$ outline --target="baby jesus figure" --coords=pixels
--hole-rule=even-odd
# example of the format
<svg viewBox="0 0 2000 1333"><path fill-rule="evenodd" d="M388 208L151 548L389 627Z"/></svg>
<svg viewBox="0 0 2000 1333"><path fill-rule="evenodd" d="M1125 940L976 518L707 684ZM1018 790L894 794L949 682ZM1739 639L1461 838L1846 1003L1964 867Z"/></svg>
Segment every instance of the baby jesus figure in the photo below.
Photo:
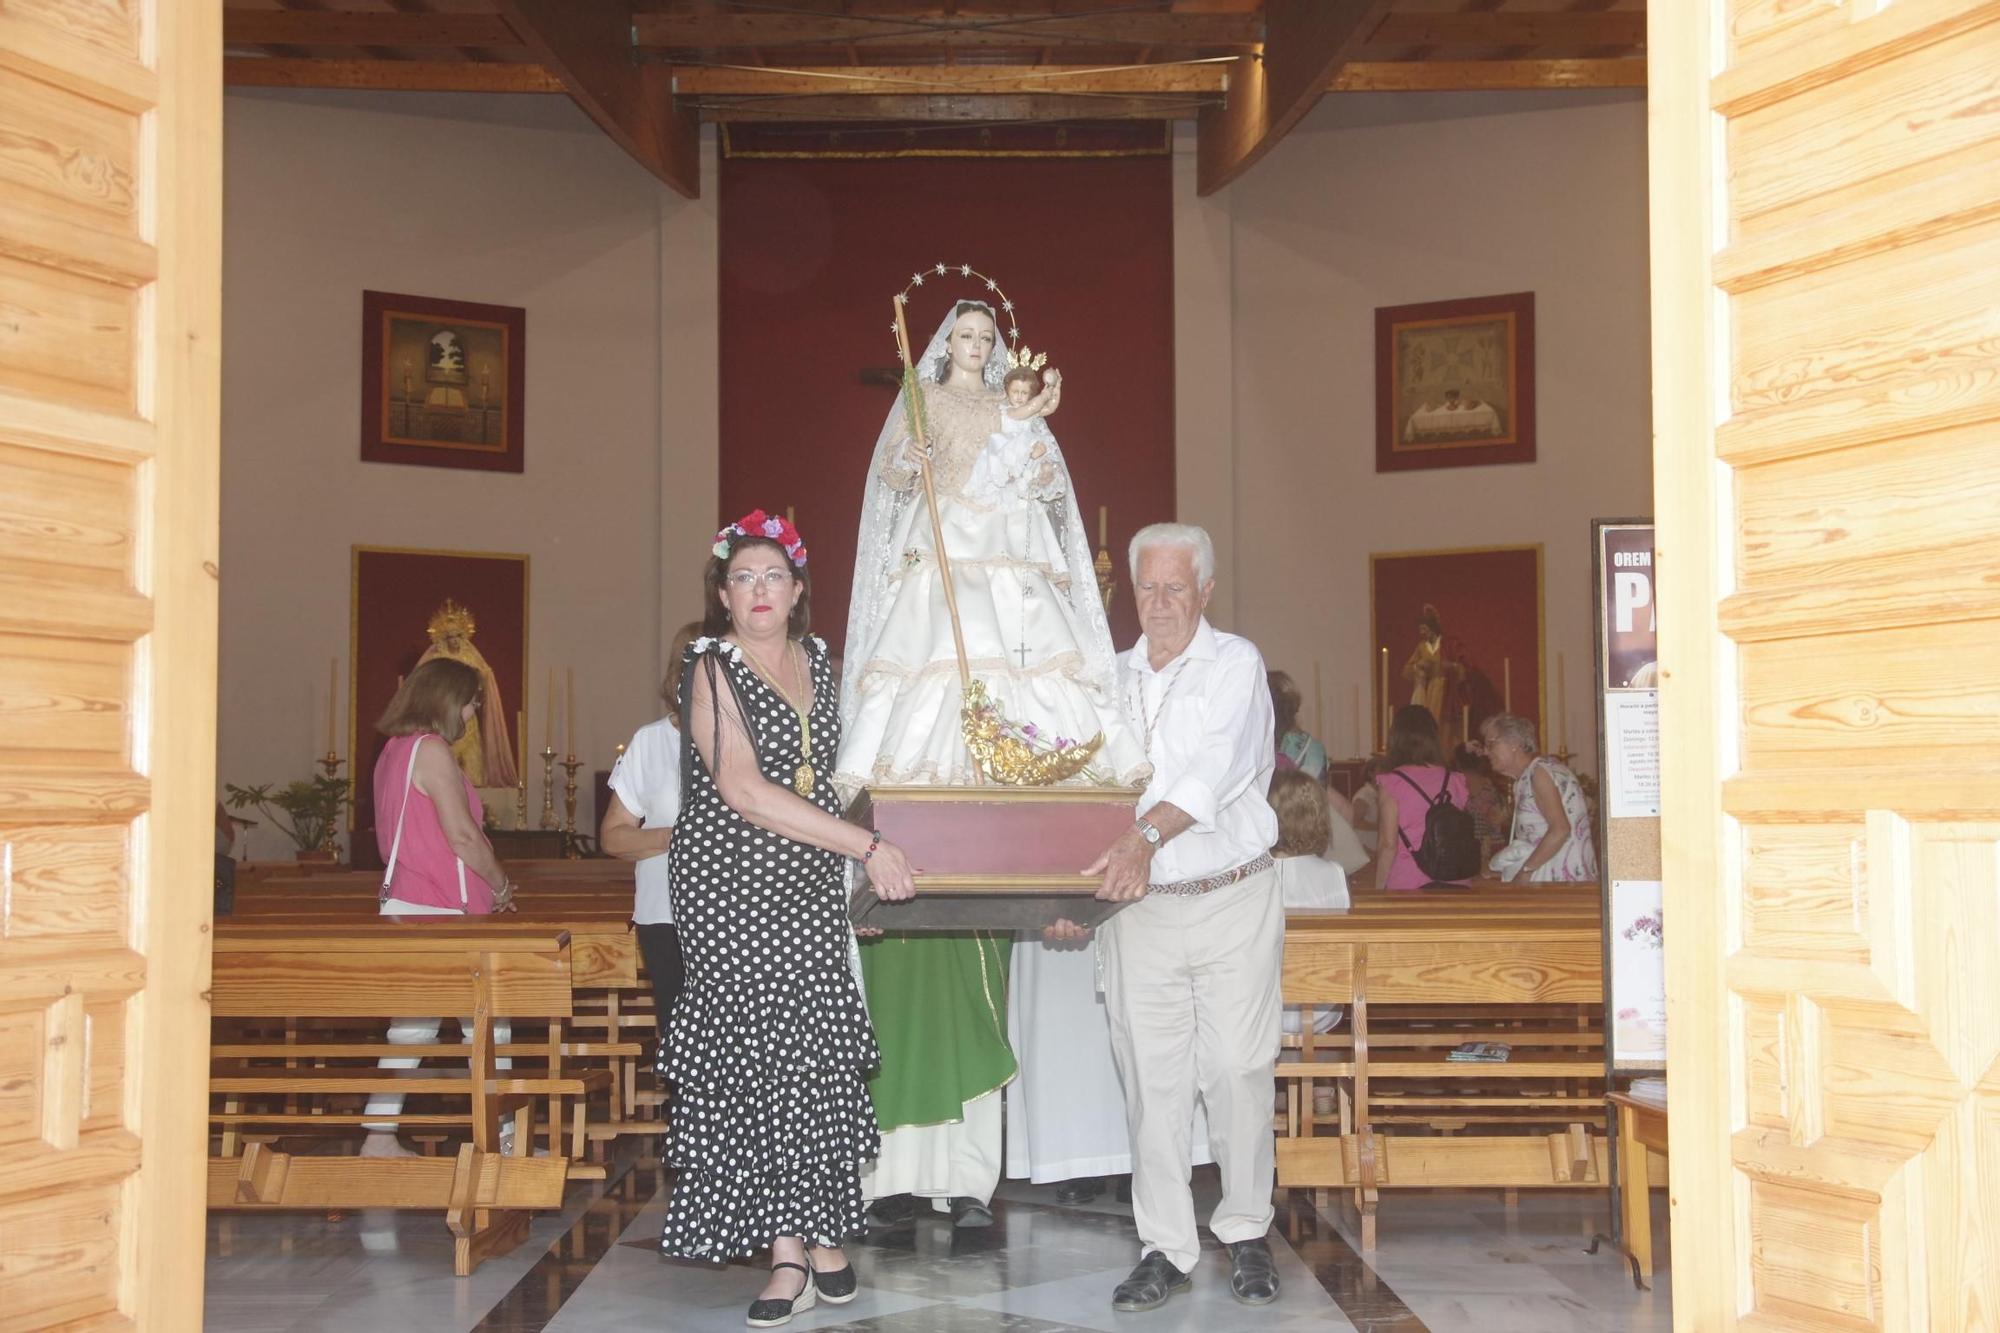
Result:
<svg viewBox="0 0 2000 1333"><path fill-rule="evenodd" d="M1025 348L1020 354L1009 352L1010 367L1002 383L1007 403L999 409L998 430L992 434L972 464L965 487L966 498L991 509L1010 509L1026 503L1046 501L1061 493L1053 451L1054 437L1042 420L1059 406L1061 375L1055 368L1044 369L1046 353L1029 358Z"/></svg>

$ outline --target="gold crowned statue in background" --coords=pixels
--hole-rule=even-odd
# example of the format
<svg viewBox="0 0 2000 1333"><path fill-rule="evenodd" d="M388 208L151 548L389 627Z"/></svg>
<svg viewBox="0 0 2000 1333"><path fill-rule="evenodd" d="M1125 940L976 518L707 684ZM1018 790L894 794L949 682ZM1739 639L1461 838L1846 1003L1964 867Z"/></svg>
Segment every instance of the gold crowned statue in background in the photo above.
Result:
<svg viewBox="0 0 2000 1333"><path fill-rule="evenodd" d="M1458 715L1450 699L1463 673L1463 666L1445 659L1441 621L1438 610L1426 602L1419 617L1417 642L1403 668L1403 676L1412 686L1410 703L1428 709L1439 725L1441 738L1447 753L1464 738L1455 735Z"/></svg>
<svg viewBox="0 0 2000 1333"><path fill-rule="evenodd" d="M452 747L457 762L476 787L514 787L518 778L508 720L508 710L490 666L472 642L476 627L472 612L448 598L432 616L426 628L431 643L417 664L441 657L467 664L479 673L484 698L475 720Z"/></svg>

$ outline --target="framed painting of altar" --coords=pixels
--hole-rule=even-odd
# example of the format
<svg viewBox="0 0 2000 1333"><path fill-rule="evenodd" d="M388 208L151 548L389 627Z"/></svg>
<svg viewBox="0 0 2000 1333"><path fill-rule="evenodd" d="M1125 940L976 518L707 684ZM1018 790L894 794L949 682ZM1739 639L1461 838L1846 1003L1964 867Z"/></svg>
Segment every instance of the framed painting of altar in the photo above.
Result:
<svg viewBox="0 0 2000 1333"><path fill-rule="evenodd" d="M1544 662L1543 546L1536 544L1382 553L1370 555L1371 638L1375 738L1379 751L1395 709L1412 703L1426 706L1436 719L1447 752L1473 734L1486 717L1509 711L1542 726L1545 717Z"/></svg>
<svg viewBox="0 0 2000 1333"><path fill-rule="evenodd" d="M1532 462L1535 458L1534 294L1530 292L1376 308L1376 471L1381 472Z"/></svg>
<svg viewBox="0 0 2000 1333"><path fill-rule="evenodd" d="M512 824L513 789L527 770L526 717L529 557L521 554L358 546L351 547L349 754L353 759L352 857L356 867L381 866L372 831L375 766L385 739L373 729L406 677L425 661L443 656L470 666L480 677L478 714L452 748L455 761L480 791L489 815L498 823Z"/></svg>
<svg viewBox="0 0 2000 1333"><path fill-rule="evenodd" d="M366 461L519 473L524 470L525 309L375 291L363 291L361 457Z"/></svg>

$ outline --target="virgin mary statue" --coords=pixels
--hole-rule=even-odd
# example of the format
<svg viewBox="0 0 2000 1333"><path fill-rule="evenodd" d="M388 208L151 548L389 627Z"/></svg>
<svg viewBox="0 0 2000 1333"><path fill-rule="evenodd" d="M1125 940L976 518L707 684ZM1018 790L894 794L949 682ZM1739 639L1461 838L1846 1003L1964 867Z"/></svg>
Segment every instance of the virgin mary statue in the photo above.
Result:
<svg viewBox="0 0 2000 1333"><path fill-rule="evenodd" d="M1070 475L1043 415L1027 416L1029 440L1018 431L1027 403L1003 427L1007 366L994 309L981 300L960 300L950 307L914 365L938 513L934 535L904 390L889 411L871 460L858 543L842 685L842 739L833 780L845 792L880 785L970 785L978 780L961 732L961 669L936 548L943 537L968 669L1019 737L1045 752L1102 739L1075 782L1137 786L1149 776L1148 761L1117 706L1113 648ZM869 1087L883 1134L882 1154L863 1178L864 1195L878 1202L927 1196L967 1226L983 1215L1000 1172L1001 1089L1018 1070L1007 1037L1008 936L976 932L883 937L862 946L862 970L883 1062ZM1060 396L1058 375L1034 400L1044 415Z"/></svg>

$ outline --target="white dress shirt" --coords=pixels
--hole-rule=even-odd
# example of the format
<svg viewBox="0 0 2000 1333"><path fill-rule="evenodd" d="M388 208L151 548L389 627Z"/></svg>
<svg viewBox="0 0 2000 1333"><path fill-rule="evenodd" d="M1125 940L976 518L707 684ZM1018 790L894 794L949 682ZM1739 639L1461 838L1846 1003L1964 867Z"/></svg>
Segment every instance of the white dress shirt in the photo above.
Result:
<svg viewBox="0 0 2000 1333"><path fill-rule="evenodd" d="M1271 850L1279 832L1276 817L1266 798L1275 766L1274 717L1262 656L1248 639L1214 630L1203 617L1185 651L1158 672L1150 666L1146 637L1119 659L1122 699L1131 723L1147 747L1154 774L1138 805L1141 813L1161 802L1171 803L1194 819L1191 827L1156 849L1149 878L1156 885L1206 877L1236 868Z"/></svg>
<svg viewBox="0 0 2000 1333"><path fill-rule="evenodd" d="M681 804L681 738L673 718L663 718L640 728L610 774L609 787L626 809L640 819L642 827L653 829L672 826L678 818ZM670 924L673 920L670 898L668 856L664 852L635 862L635 902L632 920L637 924Z"/></svg>

